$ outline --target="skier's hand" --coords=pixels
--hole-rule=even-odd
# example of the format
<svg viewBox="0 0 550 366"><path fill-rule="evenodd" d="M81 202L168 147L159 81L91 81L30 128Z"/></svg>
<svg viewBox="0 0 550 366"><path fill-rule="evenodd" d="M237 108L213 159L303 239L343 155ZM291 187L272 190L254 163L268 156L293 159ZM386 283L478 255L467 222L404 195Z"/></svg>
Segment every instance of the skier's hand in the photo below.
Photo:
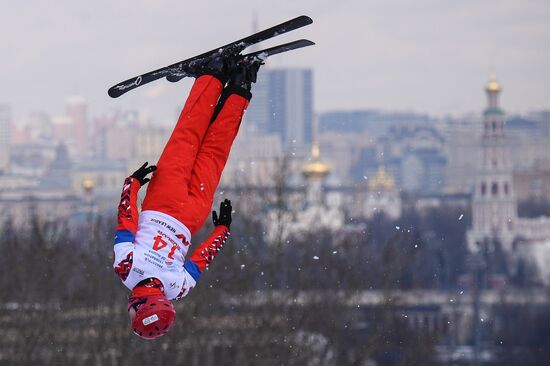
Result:
<svg viewBox="0 0 550 366"><path fill-rule="evenodd" d="M145 162L142 166L131 175L131 177L137 179L140 183L142 186L149 182L150 178L145 177L151 173L155 171L157 168L155 165L147 166L149 162Z"/></svg>
<svg viewBox="0 0 550 366"><path fill-rule="evenodd" d="M225 199L220 205L220 213L219 218L216 211L212 211L212 216L214 225L216 226L220 225L224 225L229 228L232 221L231 215L232 211L231 201L229 199Z"/></svg>

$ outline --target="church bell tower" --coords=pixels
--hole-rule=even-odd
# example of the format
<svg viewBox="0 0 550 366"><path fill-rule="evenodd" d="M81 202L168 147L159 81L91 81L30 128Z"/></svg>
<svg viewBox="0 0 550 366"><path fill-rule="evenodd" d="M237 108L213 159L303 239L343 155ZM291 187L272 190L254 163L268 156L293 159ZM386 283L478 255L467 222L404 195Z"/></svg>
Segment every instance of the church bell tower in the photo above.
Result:
<svg viewBox="0 0 550 366"><path fill-rule="evenodd" d="M475 250L476 243L486 239L498 239L505 251L509 251L514 237L514 227L517 219L516 202L512 179L512 167L505 135L504 113L499 107L499 96L502 88L493 75L485 86L487 97L487 107L484 112L480 154L475 188L472 200L472 229L469 233L469 245L471 250Z"/></svg>

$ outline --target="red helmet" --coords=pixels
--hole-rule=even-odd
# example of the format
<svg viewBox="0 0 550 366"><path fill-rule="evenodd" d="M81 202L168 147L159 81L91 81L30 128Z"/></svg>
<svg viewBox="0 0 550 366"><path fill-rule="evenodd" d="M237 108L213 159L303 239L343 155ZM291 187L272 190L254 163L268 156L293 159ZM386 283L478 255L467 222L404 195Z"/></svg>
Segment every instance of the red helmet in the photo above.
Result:
<svg viewBox="0 0 550 366"><path fill-rule="evenodd" d="M154 339L163 335L168 332L173 325L176 318L176 313L173 304L163 295L151 295L143 297L131 299L132 304L128 304L131 306L135 306L137 309L136 315L132 322L132 327L135 334L145 339Z"/></svg>

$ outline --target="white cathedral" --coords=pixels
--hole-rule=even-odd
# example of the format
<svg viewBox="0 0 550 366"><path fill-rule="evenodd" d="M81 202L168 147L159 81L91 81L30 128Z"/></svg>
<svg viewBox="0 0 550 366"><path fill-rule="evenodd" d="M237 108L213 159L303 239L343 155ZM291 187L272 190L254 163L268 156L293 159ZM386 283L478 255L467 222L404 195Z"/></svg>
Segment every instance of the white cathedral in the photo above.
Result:
<svg viewBox="0 0 550 366"><path fill-rule="evenodd" d="M341 192L326 192L323 186L325 179L330 173L330 166L322 161L320 157L320 152L318 144L314 141L312 145L311 155L308 162L302 166L302 175L305 181L305 199L301 205L300 209L290 210L286 210L274 209L269 212L269 225L267 232L269 240L285 240L292 235L296 236L320 229L335 231L340 229L344 226L345 220L345 216L342 207L343 200Z"/></svg>
<svg viewBox="0 0 550 366"><path fill-rule="evenodd" d="M484 112L483 127L480 144L481 148L478 163L478 168L472 200L472 227L467 233L468 246L471 252L476 252L484 240L495 239L500 243L504 252L516 259L525 259L536 265L542 282L546 284L550 283L550 217L540 217L535 219L518 217L517 208L517 202L513 185L513 172L511 160L511 152L506 142L505 132L504 113L499 105L499 95L502 89L500 84L492 76L485 88L488 100L488 105Z"/></svg>

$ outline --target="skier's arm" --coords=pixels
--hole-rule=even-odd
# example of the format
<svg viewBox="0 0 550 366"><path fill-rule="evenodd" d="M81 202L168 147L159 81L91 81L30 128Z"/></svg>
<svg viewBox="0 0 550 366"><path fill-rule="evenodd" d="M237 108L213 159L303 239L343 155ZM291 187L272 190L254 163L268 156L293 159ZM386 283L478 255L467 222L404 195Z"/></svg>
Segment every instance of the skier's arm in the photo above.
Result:
<svg viewBox="0 0 550 366"><path fill-rule="evenodd" d="M114 260L113 267L115 272L123 282L127 277L131 269L133 261L133 242L137 231L138 221L137 196L141 185L137 179L130 177L125 179L118 209L118 216L114 244Z"/></svg>
<svg viewBox="0 0 550 366"><path fill-rule="evenodd" d="M118 207L118 215L115 239L115 244L126 242L133 242L137 231L138 221L138 215L137 200L138 192L141 187L141 185L138 179L131 177L125 179L120 201Z"/></svg>
<svg viewBox="0 0 550 366"><path fill-rule="evenodd" d="M146 176L156 170L156 166L152 165L147 168L147 161L129 177L125 180L118 209L118 224L116 230L115 241L115 245L124 242L133 242L137 231L138 223L138 215L137 200L139 188L151 180Z"/></svg>
<svg viewBox="0 0 550 366"><path fill-rule="evenodd" d="M215 228L211 235L195 249L193 253L186 259L185 266L186 270L192 275L196 281L200 278L202 271L207 268L217 254L221 249L230 235L230 231L228 227L224 225L220 225L215 227Z"/></svg>
<svg viewBox="0 0 550 366"><path fill-rule="evenodd" d="M211 235L195 249L193 253L186 259L184 267L194 280L198 281L202 272L206 269L221 249L225 243L230 234L231 214L232 207L230 201L227 199L220 204L220 214L219 218L215 210L212 212L215 228Z"/></svg>
<svg viewBox="0 0 550 366"><path fill-rule="evenodd" d="M115 271L121 279L125 280L132 265L133 245L138 226L138 214L137 202L138 192L141 187L149 181L148 174L156 170L156 166L149 166L148 168L146 163L125 180L118 209L118 219L114 243L114 247L115 257L113 266Z"/></svg>

